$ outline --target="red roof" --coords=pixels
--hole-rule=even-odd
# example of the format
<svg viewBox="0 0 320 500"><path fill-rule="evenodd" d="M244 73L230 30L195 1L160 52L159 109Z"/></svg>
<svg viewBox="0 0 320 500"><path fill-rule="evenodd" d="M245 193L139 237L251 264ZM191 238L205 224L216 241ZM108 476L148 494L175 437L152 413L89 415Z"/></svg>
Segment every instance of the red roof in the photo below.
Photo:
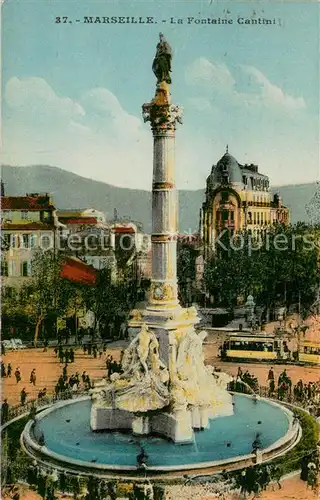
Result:
<svg viewBox="0 0 320 500"><path fill-rule="evenodd" d="M95 285L97 277L97 271L92 267L78 259L72 258L67 258L60 271L60 276L74 282L87 284L90 285Z"/></svg>
<svg viewBox="0 0 320 500"><path fill-rule="evenodd" d="M31 196L30 195L26 196L1 196L1 210L28 210L30 211L35 210L51 210L55 209L54 205L51 202L50 196L46 195L35 195Z"/></svg>
<svg viewBox="0 0 320 500"><path fill-rule="evenodd" d="M123 233L127 234L132 233L130 234L135 233L135 232L134 228L130 227L117 226L113 228L113 231L116 233Z"/></svg>
<svg viewBox="0 0 320 500"><path fill-rule="evenodd" d="M1 229L4 230L13 230L17 231L28 230L54 230L55 228L54 224L47 224L39 222L26 222L22 224L1 223Z"/></svg>
<svg viewBox="0 0 320 500"><path fill-rule="evenodd" d="M92 224L96 225L97 223L97 218L95 217L74 217L76 218L68 217L59 217L59 221L66 225L77 224Z"/></svg>

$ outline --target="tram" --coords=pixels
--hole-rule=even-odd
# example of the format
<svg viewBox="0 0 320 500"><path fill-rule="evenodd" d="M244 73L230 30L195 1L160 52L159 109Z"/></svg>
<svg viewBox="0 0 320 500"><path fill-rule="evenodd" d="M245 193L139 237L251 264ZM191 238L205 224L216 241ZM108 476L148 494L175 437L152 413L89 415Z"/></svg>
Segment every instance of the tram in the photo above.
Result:
<svg viewBox="0 0 320 500"><path fill-rule="evenodd" d="M320 365L320 342L319 342L308 340L302 339L299 344L299 348L298 357L299 361L309 363L316 364Z"/></svg>
<svg viewBox="0 0 320 500"><path fill-rule="evenodd" d="M239 333L229 334L221 347L221 360L228 360L240 359L244 360L273 360L279 358L279 341L275 340L275 334L256 334L240 332Z"/></svg>

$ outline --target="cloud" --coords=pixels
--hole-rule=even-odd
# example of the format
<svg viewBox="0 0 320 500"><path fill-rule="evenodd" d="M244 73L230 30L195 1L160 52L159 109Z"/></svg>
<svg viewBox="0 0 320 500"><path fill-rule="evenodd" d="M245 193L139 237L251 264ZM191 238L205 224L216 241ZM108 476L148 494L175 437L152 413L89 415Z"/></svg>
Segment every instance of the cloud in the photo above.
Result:
<svg viewBox="0 0 320 500"><path fill-rule="evenodd" d="M141 119L126 112L114 94L105 88L95 88L83 93L77 101L64 97L58 96L45 80L38 78L11 78L7 83L5 91L6 115L3 137L3 160L8 163L21 165L34 164L49 164L58 166L82 175L105 181L112 184L135 188L150 188L152 176L152 137L149 127L143 124Z"/></svg>
<svg viewBox="0 0 320 500"><path fill-rule="evenodd" d="M232 89L234 87L235 81L229 70L225 64L216 62L211 62L207 59L203 57L197 59L186 68L185 77L186 82L191 85L198 85L223 89L227 91Z"/></svg>
<svg viewBox="0 0 320 500"><path fill-rule="evenodd" d="M209 99L208 99L204 97L192 97L188 99L188 103L194 108L201 112L202 111L212 111L212 106Z"/></svg>
<svg viewBox="0 0 320 500"><path fill-rule="evenodd" d="M203 57L197 59L188 66L185 71L185 79L186 83L193 87L197 86L197 90L204 94L200 97L191 97L190 101L193 106L201 111L211 109L210 100L204 105L205 100L211 99L216 101L218 97L223 105L228 100L233 106L256 107L259 113L262 106L266 108L271 107L276 110L292 113L304 109L306 105L303 97L294 97L286 93L278 86L270 82L268 78L258 69L251 66L239 65L241 81L243 76L250 76L246 86L250 88L250 92L240 92L238 89L239 82L235 79L228 67L222 63L210 61Z"/></svg>
<svg viewBox="0 0 320 500"><path fill-rule="evenodd" d="M258 162L261 166L261 171L270 175L273 183L289 183L288 172L290 167L290 182L313 180L317 177L318 163L316 156L318 136L318 117L312 122L306 112L302 114L304 102L287 94L273 84L260 72L254 68L241 67L232 73L224 64L212 63L201 57L189 67L193 71L185 71L189 83L185 100L184 125L177 130L176 155L177 185L181 188L197 189L203 188L212 164L216 162L225 150L225 144L229 142L230 150L240 162ZM43 78L13 78L9 80L4 91L3 136L2 161L14 165L48 164L57 166L81 175L119 186L144 189L151 189L153 163L152 136L149 124L143 123L141 118L128 112L124 104L107 88L96 88L88 89L76 99L60 95ZM250 86L240 88L241 75L249 79ZM301 171L301 165L308 165L308 171Z"/></svg>
<svg viewBox="0 0 320 500"><path fill-rule="evenodd" d="M39 119L43 115L47 116L52 113L55 117L68 118L75 118L80 116L84 116L85 112L81 105L69 98L62 98L57 95L44 79L36 77L32 77L20 79L16 77L12 77L8 82L5 89L5 100L7 105L14 111L23 114L36 113Z"/></svg>
<svg viewBox="0 0 320 500"><path fill-rule="evenodd" d="M305 108L306 104L302 96L297 98L285 93L281 88L271 83L263 73L257 69L251 66L241 66L241 67L245 73L252 77L254 82L258 84L260 88L260 98L266 103L274 104L280 107L290 110L299 110Z"/></svg>
<svg viewBox="0 0 320 500"><path fill-rule="evenodd" d="M82 96L81 101L84 105L90 114L95 120L97 125L101 126L104 130L107 128L109 132L117 136L119 135L124 135L123 130L131 139L133 138L138 139L140 134L145 135L145 128L142 130L142 121L138 118L127 113L123 108L114 94L105 88L96 88L87 92Z"/></svg>

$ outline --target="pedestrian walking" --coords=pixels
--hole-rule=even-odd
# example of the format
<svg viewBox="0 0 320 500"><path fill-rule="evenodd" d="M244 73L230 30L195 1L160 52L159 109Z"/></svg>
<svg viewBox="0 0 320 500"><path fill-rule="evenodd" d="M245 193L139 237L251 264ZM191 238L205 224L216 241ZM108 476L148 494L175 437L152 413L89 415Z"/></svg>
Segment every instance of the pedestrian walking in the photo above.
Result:
<svg viewBox="0 0 320 500"><path fill-rule="evenodd" d="M6 371L5 365L2 361L1 364L1 378L3 378L7 376Z"/></svg>
<svg viewBox="0 0 320 500"><path fill-rule="evenodd" d="M97 356L97 347L95 344L93 347L93 356L96 360Z"/></svg>
<svg viewBox="0 0 320 500"><path fill-rule="evenodd" d="M70 354L68 349L67 348L64 354L65 363L67 363L65 364L69 363L69 360Z"/></svg>
<svg viewBox="0 0 320 500"><path fill-rule="evenodd" d="M57 383L59 390L59 392L63 392L65 388L65 381L62 375L61 375L58 380L58 383Z"/></svg>
<svg viewBox="0 0 320 500"><path fill-rule="evenodd" d="M58 350L58 354L60 362L61 363L63 363L64 355L64 353L61 345L60 344Z"/></svg>
<svg viewBox="0 0 320 500"><path fill-rule="evenodd" d="M63 368L63 374L62 376L65 383L67 379L67 378L67 362Z"/></svg>
<svg viewBox="0 0 320 500"><path fill-rule="evenodd" d="M11 378L12 368L11 363L8 363L7 371L7 375L10 379Z"/></svg>
<svg viewBox="0 0 320 500"><path fill-rule="evenodd" d="M36 383L36 370L35 368L31 371L30 378L30 383L34 385L35 387Z"/></svg>
<svg viewBox="0 0 320 500"><path fill-rule="evenodd" d="M91 385L91 383L89 375L86 375L85 382L85 387L88 389L90 389Z"/></svg>
<svg viewBox="0 0 320 500"><path fill-rule="evenodd" d="M74 361L74 352L73 348L70 348L69 355L70 363L73 363Z"/></svg>
<svg viewBox="0 0 320 500"><path fill-rule="evenodd" d="M81 376L83 384L84 383L85 383L87 375L86 376L86 371L83 371L82 375Z"/></svg>
<svg viewBox="0 0 320 500"><path fill-rule="evenodd" d="M21 374L20 369L18 366L17 369L15 371L16 383L19 383L21 380Z"/></svg>
<svg viewBox="0 0 320 500"><path fill-rule="evenodd" d="M25 405L26 400L27 396L27 392L26 391L24 387L20 393L20 397L21 405Z"/></svg>
<svg viewBox="0 0 320 500"><path fill-rule="evenodd" d="M270 379L269 382L269 396L270 398L273 393L274 395L275 389L275 383L274 379Z"/></svg>
<svg viewBox="0 0 320 500"><path fill-rule="evenodd" d="M273 367L271 367L268 373L268 381L273 380L275 379L273 369Z"/></svg>
<svg viewBox="0 0 320 500"><path fill-rule="evenodd" d="M8 421L9 415L9 405L6 398L4 401L1 408L1 425L2 425Z"/></svg>

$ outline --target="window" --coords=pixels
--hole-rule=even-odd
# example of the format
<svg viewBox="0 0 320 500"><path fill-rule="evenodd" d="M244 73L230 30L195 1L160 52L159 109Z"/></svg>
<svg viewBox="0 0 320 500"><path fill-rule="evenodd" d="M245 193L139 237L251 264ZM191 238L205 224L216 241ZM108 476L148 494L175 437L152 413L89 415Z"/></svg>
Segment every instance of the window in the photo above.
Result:
<svg viewBox="0 0 320 500"><path fill-rule="evenodd" d="M260 224L260 215L258 211L257 214L257 224Z"/></svg>
<svg viewBox="0 0 320 500"><path fill-rule="evenodd" d="M2 244L1 248L2 250L6 250L10 248L11 242L11 234L9 233L6 233L2 234Z"/></svg>
<svg viewBox="0 0 320 500"><path fill-rule="evenodd" d="M35 233L33 233L29 235L30 237L29 241L30 247L31 248L35 248L37 245L37 234Z"/></svg>
<svg viewBox="0 0 320 500"><path fill-rule="evenodd" d="M229 216L229 212L228 210L224 210L223 209L222 214L223 221L228 221Z"/></svg>
<svg viewBox="0 0 320 500"><path fill-rule="evenodd" d="M253 220L254 222L252 223L256 224L256 212L254 212L253 217L254 215Z"/></svg>
<svg viewBox="0 0 320 500"><path fill-rule="evenodd" d="M14 248L20 248L20 238L18 234L12 234L11 247Z"/></svg>
<svg viewBox="0 0 320 500"><path fill-rule="evenodd" d="M25 261L21 263L21 275L25 277L31 276L31 262L29 261Z"/></svg>
<svg viewBox="0 0 320 500"><path fill-rule="evenodd" d="M229 184L229 178L228 174L224 174L222 177L222 183L227 184Z"/></svg>
<svg viewBox="0 0 320 500"><path fill-rule="evenodd" d="M222 191L221 194L221 200L225 202L226 201L228 201L229 195L228 191Z"/></svg>
<svg viewBox="0 0 320 500"><path fill-rule="evenodd" d="M8 220L12 220L12 212L9 210L4 210L3 213L3 219Z"/></svg>
<svg viewBox="0 0 320 500"><path fill-rule="evenodd" d="M250 212L248 212L248 224L252 224L252 213Z"/></svg>
<svg viewBox="0 0 320 500"><path fill-rule="evenodd" d="M49 222L51 218L51 213L48 211L43 211L41 215L42 215L42 221L45 222Z"/></svg>
<svg viewBox="0 0 320 500"><path fill-rule="evenodd" d="M1 276L8 276L8 263L5 261L1 261Z"/></svg>
<svg viewBox="0 0 320 500"><path fill-rule="evenodd" d="M28 249L29 247L30 249L30 235L28 234L22 234L22 248Z"/></svg>
<svg viewBox="0 0 320 500"><path fill-rule="evenodd" d="M41 237L41 248L44 250L48 250L46 249L52 248L52 243L51 239L49 235L42 234Z"/></svg>
<svg viewBox="0 0 320 500"><path fill-rule="evenodd" d="M22 210L21 213L21 219L23 220L27 220L28 218L28 211L26 210Z"/></svg>
<svg viewBox="0 0 320 500"><path fill-rule="evenodd" d="M247 185L247 176L243 175L242 178L243 183L246 187Z"/></svg>

